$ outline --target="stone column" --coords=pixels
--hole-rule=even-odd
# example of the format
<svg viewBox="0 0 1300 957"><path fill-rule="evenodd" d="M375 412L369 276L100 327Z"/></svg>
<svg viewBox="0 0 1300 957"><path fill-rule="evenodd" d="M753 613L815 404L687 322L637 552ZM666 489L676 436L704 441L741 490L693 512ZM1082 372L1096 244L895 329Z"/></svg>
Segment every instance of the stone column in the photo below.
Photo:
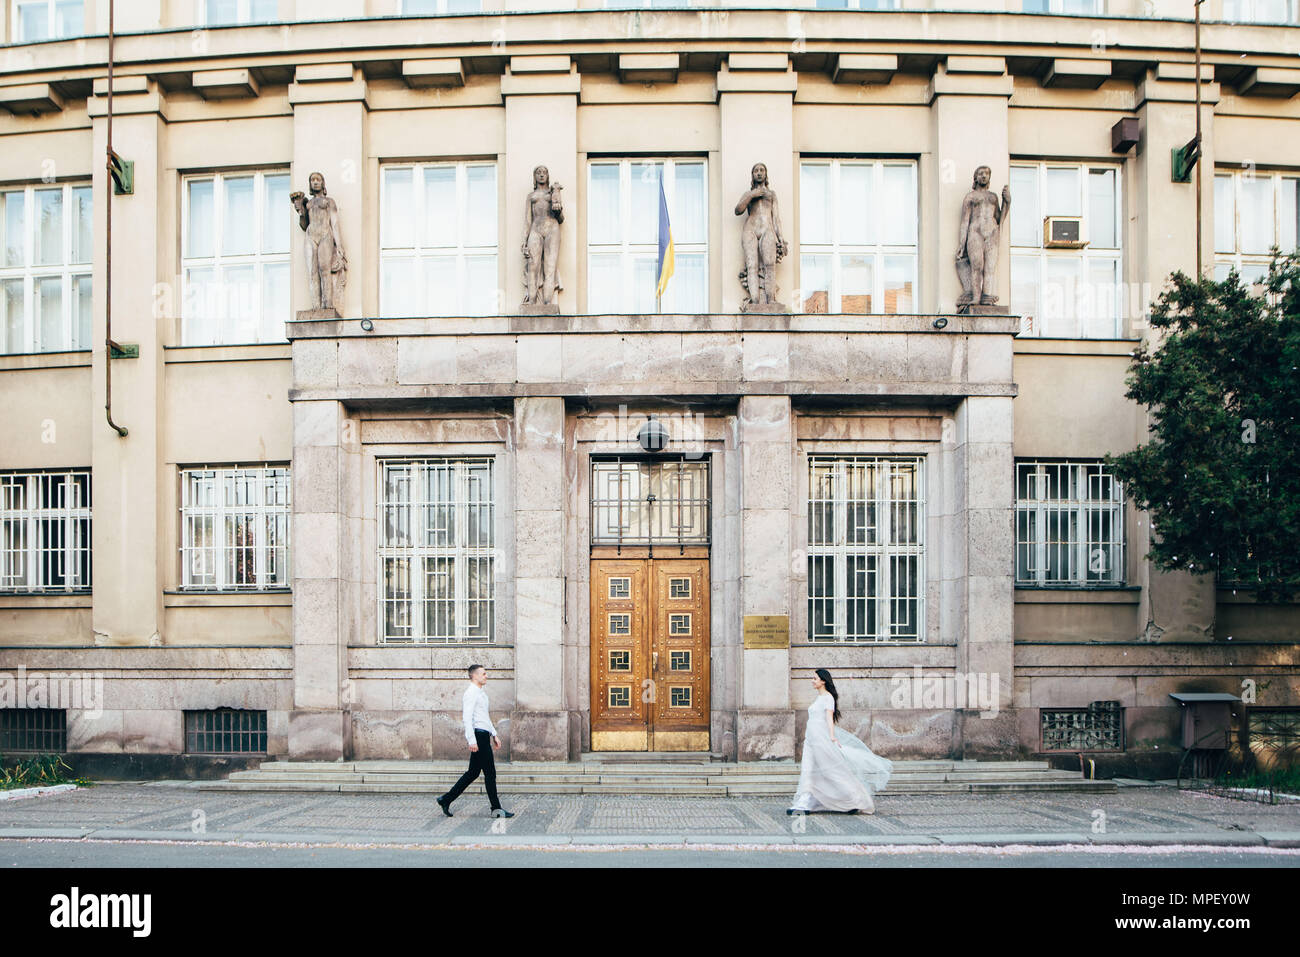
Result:
<svg viewBox="0 0 1300 957"><path fill-rule="evenodd" d="M715 212L722 217L721 242L721 308L724 313L737 313L746 295L737 277L744 267L741 238L745 216L734 216L735 204L750 187L752 166L759 161L767 165L770 186L777 195L783 236L792 247L776 269L779 301L797 311L794 281L797 251L794 247L797 219L795 172L793 157L793 95L796 88L796 76L785 53L730 53L717 76L720 125L720 147L719 152L721 195L712 201ZM719 281L716 272L710 271L710 282Z"/></svg>
<svg viewBox="0 0 1300 957"><path fill-rule="evenodd" d="M1190 275L1195 272L1195 184L1171 182L1171 148L1183 146L1194 135L1195 64L1159 64L1138 84L1137 97L1141 136L1133 165L1133 220L1146 226L1146 237L1133 236L1134 257L1130 275L1141 283L1138 295L1127 298L1144 306L1157 297L1171 272L1178 269ZM1214 576L1160 571L1146 561L1138 561L1135 584L1143 585L1139 610L1140 637L1156 640L1206 641L1213 640L1216 602ZM1211 66L1202 65L1202 81L1202 259L1207 274L1213 274L1213 235L1214 108L1221 94ZM1148 550L1151 530L1148 515L1140 512L1128 550L1131 556L1141 556ZM1154 347L1159 339L1139 316L1132 322L1132 332ZM1139 442L1147 441L1145 422L1140 427Z"/></svg>
<svg viewBox="0 0 1300 957"><path fill-rule="evenodd" d="M958 598L965 603L957 649L958 690L964 685L967 707L959 709L961 756L967 759L1010 758L1017 753L1018 727L1011 707L1013 686L1014 570L1014 481L1012 397L972 395L964 400L955 414L956 514L948 525L963 547L956 548ZM989 692L989 701L972 700L971 690Z"/></svg>
<svg viewBox="0 0 1300 957"><path fill-rule="evenodd" d="M938 222L937 241L923 245L922 276L938 277L923 284L919 307L922 312L951 313L962 290L955 267L962 202L970 190L974 171L980 165L991 167L990 189L997 195L1009 180L1008 102L1014 84L1001 57L953 55L938 65L931 86L931 116L933 121L935 161L927 166L932 180L921 192L927 199L922 222ZM996 283L1001 305L1010 302L1009 231L1002 229Z"/></svg>
<svg viewBox="0 0 1300 957"><path fill-rule="evenodd" d="M355 424L346 419L343 404L335 400L293 402L293 477L292 552L294 663L294 708L289 717L289 754L295 760L343 760L351 755L351 728L344 693L347 671L348 622L353 616L344 614L343 581L354 576L353 534L344 515L341 491L343 474L352 466L358 439ZM295 343L296 350L311 341Z"/></svg>
<svg viewBox="0 0 1300 957"><path fill-rule="evenodd" d="M520 760L568 760L570 713L564 708L564 602L563 535L566 485L564 441L565 403L561 397L516 398L514 405L514 510L516 579L515 602L515 709L511 714L510 741L511 757Z"/></svg>
<svg viewBox="0 0 1300 957"><path fill-rule="evenodd" d="M307 192L309 174L317 171L323 173L327 194L337 202L348 268L344 302L338 312L346 318L378 313L378 283L374 268L376 260L364 242L363 213L365 209L362 176L364 166L367 99L367 83L360 70L349 63L301 64L289 89L289 100L294 112L291 190ZM291 302L293 313L307 308L308 283L304 232L298 228L292 207L286 203L283 214L292 221Z"/></svg>
<svg viewBox="0 0 1300 957"><path fill-rule="evenodd" d="M565 221L561 230L558 276L564 289L557 293L557 301L563 314L574 314L585 297L579 295L578 246L579 203L585 203L585 178L577 168L577 106L580 78L567 55L511 56L507 72L500 80L506 119L504 168L504 231L499 239L504 269L500 308L503 314L517 314L524 297L522 244L524 236L526 200L533 187L533 171L538 164L548 167L552 183L564 186Z"/></svg>
<svg viewBox="0 0 1300 957"><path fill-rule="evenodd" d="M738 416L741 478L740 547L741 562L740 615L791 615L791 543L790 524L794 438L791 404L789 396L748 396L740 398ZM790 702L790 649L742 649L741 700L736 729L738 760L792 759L795 751L795 721Z"/></svg>
<svg viewBox="0 0 1300 957"><path fill-rule="evenodd" d="M163 461L164 368L162 348L168 341L170 316L155 318L155 310L180 313L181 291L168 286L171 261L153 237L174 234L175 171L162 169L167 137L166 98L155 82L143 76L116 76L114 82L114 149L134 164L135 194L114 196L105 169L107 79L96 80L88 108L94 126L93 171L95 252L93 259L94 315L92 391L96 413L92 418L93 522L93 632L96 645L159 645L164 643L163 565L178 558L162 549L164 523L179 521L166 507L161 483L177 479ZM113 203L112 339L122 345L138 345L139 357L112 360L112 418L129 433L123 438L105 421L105 217L108 202Z"/></svg>

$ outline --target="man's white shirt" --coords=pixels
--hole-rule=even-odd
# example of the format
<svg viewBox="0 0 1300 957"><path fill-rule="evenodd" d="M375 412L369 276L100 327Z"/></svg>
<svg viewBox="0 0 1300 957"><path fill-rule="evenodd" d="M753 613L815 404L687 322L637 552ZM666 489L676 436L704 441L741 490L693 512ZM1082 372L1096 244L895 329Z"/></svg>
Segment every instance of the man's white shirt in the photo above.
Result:
<svg viewBox="0 0 1300 957"><path fill-rule="evenodd" d="M463 720L467 742L471 745L476 745L475 729L484 730L496 738L497 732L489 717L488 696L484 689L470 682L464 694L463 705Z"/></svg>

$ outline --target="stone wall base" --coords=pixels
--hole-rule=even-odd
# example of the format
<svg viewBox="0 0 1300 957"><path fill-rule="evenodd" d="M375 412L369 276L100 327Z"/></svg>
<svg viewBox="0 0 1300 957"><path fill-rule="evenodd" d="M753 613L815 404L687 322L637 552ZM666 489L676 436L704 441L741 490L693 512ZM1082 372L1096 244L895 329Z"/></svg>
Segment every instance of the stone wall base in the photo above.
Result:
<svg viewBox="0 0 1300 957"><path fill-rule="evenodd" d="M1003 709L989 717L983 717L980 711L964 709L955 712L960 735L960 758L967 760L1012 760L1022 755L1019 737L1019 723L1016 709Z"/></svg>
<svg viewBox="0 0 1300 957"><path fill-rule="evenodd" d="M522 761L566 761L570 759L571 735L571 713L566 711L512 711L509 720L510 759Z"/></svg>
<svg viewBox="0 0 1300 957"><path fill-rule="evenodd" d="M351 713L340 710L317 711L295 710L289 713L289 759L299 761L339 761L352 759L352 730Z"/></svg>
<svg viewBox="0 0 1300 957"><path fill-rule="evenodd" d="M736 730L737 760L742 761L779 760L792 760L795 755L795 713L790 710L739 710L736 716Z"/></svg>

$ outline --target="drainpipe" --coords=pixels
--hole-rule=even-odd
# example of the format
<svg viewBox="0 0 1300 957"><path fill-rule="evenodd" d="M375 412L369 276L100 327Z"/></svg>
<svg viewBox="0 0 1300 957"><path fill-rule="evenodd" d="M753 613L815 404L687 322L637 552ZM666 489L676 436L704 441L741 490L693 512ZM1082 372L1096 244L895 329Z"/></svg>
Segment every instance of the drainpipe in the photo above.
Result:
<svg viewBox="0 0 1300 957"><path fill-rule="evenodd" d="M105 344L106 400L105 408L108 425L124 438L128 433L127 429L113 422L111 407L111 365L114 351L117 346L111 336L112 300L111 296L112 268L112 250L111 229L114 189L114 157L112 132L113 116L114 36L114 0L109 1L108 51L107 137L106 164L106 251L105 270L106 334Z"/></svg>

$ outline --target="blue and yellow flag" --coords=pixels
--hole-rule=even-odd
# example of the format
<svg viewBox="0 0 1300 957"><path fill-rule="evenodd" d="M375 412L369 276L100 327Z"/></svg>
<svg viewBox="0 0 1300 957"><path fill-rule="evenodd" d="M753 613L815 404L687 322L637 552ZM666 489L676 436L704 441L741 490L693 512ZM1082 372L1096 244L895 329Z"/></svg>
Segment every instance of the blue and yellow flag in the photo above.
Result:
<svg viewBox="0 0 1300 957"><path fill-rule="evenodd" d="M669 278L673 275L675 258L667 203L663 185L662 171L659 180L658 262L657 267L657 297L663 297Z"/></svg>

